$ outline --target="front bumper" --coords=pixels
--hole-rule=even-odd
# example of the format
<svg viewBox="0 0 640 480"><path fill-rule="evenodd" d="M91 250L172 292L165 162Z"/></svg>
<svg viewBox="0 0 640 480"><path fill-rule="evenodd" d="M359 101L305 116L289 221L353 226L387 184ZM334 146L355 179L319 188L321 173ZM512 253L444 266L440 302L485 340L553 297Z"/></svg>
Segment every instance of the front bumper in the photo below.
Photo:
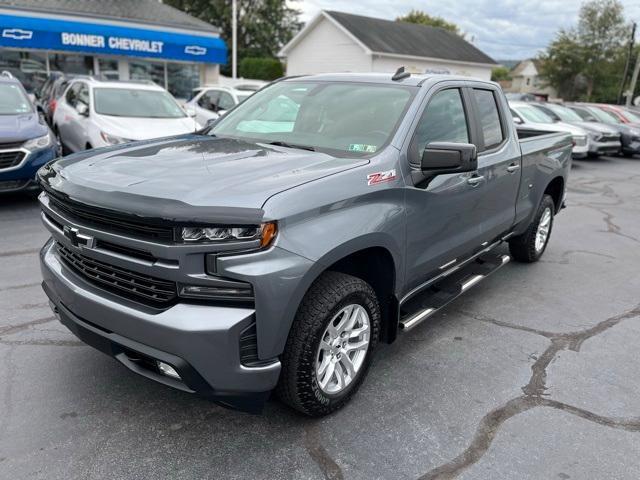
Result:
<svg viewBox="0 0 640 480"><path fill-rule="evenodd" d="M92 286L66 268L61 262L53 242L49 241L43 248L40 255L44 289L61 321L84 342L116 358L132 371L169 386L208 397L223 405L255 412L259 411L270 392L277 383L281 366L277 359L263 366L247 367L241 364L239 342L242 332L254 322L255 312L252 308L245 308L179 303L164 311L147 313L124 304ZM155 361L161 361L173 366L180 375L181 381L163 375L153 368Z"/></svg>
<svg viewBox="0 0 640 480"><path fill-rule="evenodd" d="M600 142L591 140L589 144L589 154L596 155L614 155L620 152L622 147L620 141L612 141Z"/></svg>

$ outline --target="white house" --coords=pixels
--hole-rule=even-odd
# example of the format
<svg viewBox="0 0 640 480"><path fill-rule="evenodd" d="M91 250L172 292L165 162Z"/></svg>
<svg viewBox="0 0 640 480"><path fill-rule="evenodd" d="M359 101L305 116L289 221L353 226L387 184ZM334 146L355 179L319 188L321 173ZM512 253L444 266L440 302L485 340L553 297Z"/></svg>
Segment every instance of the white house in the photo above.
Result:
<svg viewBox="0 0 640 480"><path fill-rule="evenodd" d="M507 91L511 93L519 93L523 94L528 93L544 98L557 98L557 91L545 83L541 77L540 72L542 64L540 60L536 59L526 59L517 64L511 72L512 82Z"/></svg>
<svg viewBox="0 0 640 480"><path fill-rule="evenodd" d="M321 11L280 51L279 56L286 59L287 75L294 75L336 72L395 72L401 65L413 73L437 73L463 75L489 80L491 76L491 69L497 65L494 60L456 34L440 28L331 11Z"/></svg>

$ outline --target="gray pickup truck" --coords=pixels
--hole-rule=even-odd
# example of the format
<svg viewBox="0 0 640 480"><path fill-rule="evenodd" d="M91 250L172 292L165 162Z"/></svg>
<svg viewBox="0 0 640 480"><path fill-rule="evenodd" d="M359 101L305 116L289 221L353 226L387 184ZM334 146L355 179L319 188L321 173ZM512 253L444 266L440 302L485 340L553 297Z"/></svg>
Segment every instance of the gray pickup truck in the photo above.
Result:
<svg viewBox="0 0 640 480"><path fill-rule="evenodd" d="M533 263L545 252L555 214L563 207L572 146L569 135L522 131L518 139L505 97L497 84L460 77L395 74L318 75L283 79L267 86L199 133L115 146L71 155L40 169L42 219L52 237L41 250L43 287L57 316L80 339L117 359L132 371L179 390L202 394L225 406L257 412L274 389L285 403L310 416L326 415L345 404L363 381L378 342L392 342L400 332L408 331L511 259Z"/></svg>

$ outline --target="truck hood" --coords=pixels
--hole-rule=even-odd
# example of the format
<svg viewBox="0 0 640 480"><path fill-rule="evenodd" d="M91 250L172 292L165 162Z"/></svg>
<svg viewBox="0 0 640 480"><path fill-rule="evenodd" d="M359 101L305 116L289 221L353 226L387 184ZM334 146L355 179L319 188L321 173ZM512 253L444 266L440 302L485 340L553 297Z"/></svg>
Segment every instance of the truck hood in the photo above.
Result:
<svg viewBox="0 0 640 480"><path fill-rule="evenodd" d="M140 142L85 152L69 156L39 171L42 187L81 203L146 217L204 222L218 221L249 221L248 217L262 216L262 207L268 198L280 192L311 181L368 163L368 159L336 158L328 154L247 142L239 140L192 134L152 141Z"/></svg>
<svg viewBox="0 0 640 480"><path fill-rule="evenodd" d="M48 132L48 128L40 122L38 115L33 112L28 114L10 115L0 115L0 143L10 143L24 141L42 136Z"/></svg>

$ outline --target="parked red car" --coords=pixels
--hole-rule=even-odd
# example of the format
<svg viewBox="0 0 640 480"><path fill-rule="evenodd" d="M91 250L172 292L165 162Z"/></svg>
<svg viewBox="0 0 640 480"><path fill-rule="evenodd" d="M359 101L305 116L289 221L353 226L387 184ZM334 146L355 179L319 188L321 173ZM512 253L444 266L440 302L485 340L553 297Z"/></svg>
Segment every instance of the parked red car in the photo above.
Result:
<svg viewBox="0 0 640 480"><path fill-rule="evenodd" d="M627 124L631 124L636 127L640 127L640 116L637 114L624 107L616 105L602 104L595 104L593 105L615 116L619 120L623 123Z"/></svg>

